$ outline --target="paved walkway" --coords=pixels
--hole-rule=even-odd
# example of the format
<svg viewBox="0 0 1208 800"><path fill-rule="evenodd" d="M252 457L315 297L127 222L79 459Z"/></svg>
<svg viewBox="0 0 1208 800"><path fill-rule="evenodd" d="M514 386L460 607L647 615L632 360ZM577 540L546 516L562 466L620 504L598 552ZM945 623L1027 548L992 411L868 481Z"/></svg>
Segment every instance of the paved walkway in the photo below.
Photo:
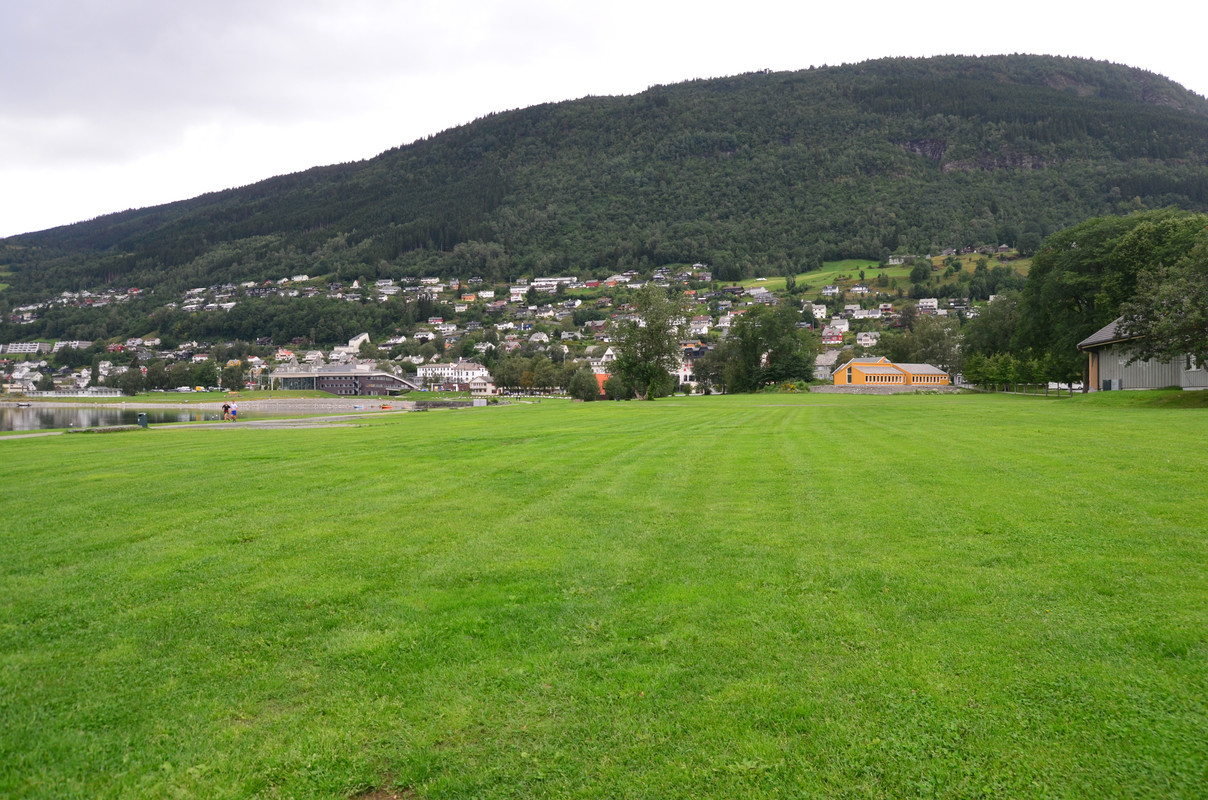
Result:
<svg viewBox="0 0 1208 800"><path fill-rule="evenodd" d="M393 413L393 411L367 411L357 413L315 417L255 419L249 419L228 423L218 421L193 423L160 423L151 425L148 430L210 429L214 430L265 429L296 429L332 427L354 427L354 421L368 416L375 417ZM72 430L55 429L0 436L0 441L60 435L70 432L75 433L86 433L88 429Z"/></svg>
<svg viewBox="0 0 1208 800"><path fill-rule="evenodd" d="M64 430L49 430L45 431L33 431L26 433L7 435L0 436L0 442L8 440L12 440L39 437L60 435L64 433Z"/></svg>

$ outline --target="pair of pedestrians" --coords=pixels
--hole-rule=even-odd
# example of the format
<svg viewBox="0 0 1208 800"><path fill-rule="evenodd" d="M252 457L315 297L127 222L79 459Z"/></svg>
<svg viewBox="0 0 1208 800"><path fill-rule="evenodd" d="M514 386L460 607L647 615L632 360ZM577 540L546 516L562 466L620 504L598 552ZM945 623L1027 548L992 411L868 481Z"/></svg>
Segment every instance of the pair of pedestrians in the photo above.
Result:
<svg viewBox="0 0 1208 800"><path fill-rule="evenodd" d="M223 415L223 421L230 421L232 422L237 421L237 412L238 414L237 404L233 403L224 403L222 407Z"/></svg>

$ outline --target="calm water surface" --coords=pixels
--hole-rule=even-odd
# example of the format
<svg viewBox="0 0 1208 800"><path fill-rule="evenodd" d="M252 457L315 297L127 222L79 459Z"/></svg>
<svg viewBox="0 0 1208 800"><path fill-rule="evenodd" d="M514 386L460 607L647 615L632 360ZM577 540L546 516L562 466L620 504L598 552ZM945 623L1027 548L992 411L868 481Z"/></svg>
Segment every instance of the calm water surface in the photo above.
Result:
<svg viewBox="0 0 1208 800"><path fill-rule="evenodd" d="M80 428L104 426L137 424L139 413L146 413L149 425L173 422L197 422L220 419L221 412L186 409L156 410L144 410L109 407L51 408L34 405L29 407L0 406L0 431L33 430L64 428Z"/></svg>

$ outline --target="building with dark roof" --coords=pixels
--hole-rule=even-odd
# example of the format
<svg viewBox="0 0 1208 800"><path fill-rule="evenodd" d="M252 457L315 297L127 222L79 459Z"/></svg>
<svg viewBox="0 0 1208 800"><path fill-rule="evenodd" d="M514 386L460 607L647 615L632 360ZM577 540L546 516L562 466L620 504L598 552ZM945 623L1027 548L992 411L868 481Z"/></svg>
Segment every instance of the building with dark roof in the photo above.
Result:
<svg viewBox="0 0 1208 800"><path fill-rule="evenodd" d="M354 364L331 364L311 369L292 365L273 371L271 378L276 387L285 390L317 390L345 396L374 396L393 395L418 389L415 384L401 377L385 371L373 369L368 365Z"/></svg>
<svg viewBox="0 0 1208 800"><path fill-rule="evenodd" d="M1088 355L1087 388L1091 390L1151 389L1176 386L1188 389L1208 388L1208 370L1190 354L1176 357L1166 362L1157 359L1133 360L1135 348L1131 343L1138 339L1122 331L1121 316L1077 344L1077 348Z"/></svg>

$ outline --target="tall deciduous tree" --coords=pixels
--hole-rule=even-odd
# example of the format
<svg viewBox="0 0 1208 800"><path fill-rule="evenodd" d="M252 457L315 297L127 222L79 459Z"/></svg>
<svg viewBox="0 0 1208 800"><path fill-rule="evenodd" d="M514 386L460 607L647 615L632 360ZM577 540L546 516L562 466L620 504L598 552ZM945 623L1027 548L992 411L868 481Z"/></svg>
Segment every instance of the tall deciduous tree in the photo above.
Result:
<svg viewBox="0 0 1208 800"><path fill-rule="evenodd" d="M1167 361L1178 356L1191 355L1200 366L1208 362L1208 227L1200 232L1199 240L1189 253L1171 265L1153 265L1140 273L1134 298L1124 304L1122 328L1126 334L1139 337L1135 345L1134 360L1154 357Z"/></svg>
<svg viewBox="0 0 1208 800"><path fill-rule="evenodd" d="M959 324L955 319L927 316L917 321L911 335L913 342L913 362L932 364L949 373L959 372L962 364L961 352L959 344Z"/></svg>
<svg viewBox="0 0 1208 800"><path fill-rule="evenodd" d="M584 367L573 373L568 382L567 390L572 398L584 401L588 401L598 399L600 392L598 380L590 368Z"/></svg>
<svg viewBox="0 0 1208 800"><path fill-rule="evenodd" d="M144 380L140 369L136 366L130 368L117 378L117 386L125 395L135 395L144 389Z"/></svg>
<svg viewBox="0 0 1208 800"><path fill-rule="evenodd" d="M940 368L947 372L959 372L962 364L959 324L955 319L921 315L914 324L913 329L883 336L878 347L891 361L907 363L927 363Z"/></svg>
<svg viewBox="0 0 1208 800"><path fill-rule="evenodd" d="M610 374L623 378L639 400L648 399L665 391L672 373L678 366L681 355L681 340L686 338L687 304L682 294L670 295L664 289L648 283L636 293L633 303L638 320L626 320L617 324L613 346L617 358L609 366Z"/></svg>
<svg viewBox="0 0 1208 800"><path fill-rule="evenodd" d="M1016 351L1028 348L1052 354L1062 373L1081 369L1083 359L1076 349L1076 343L1119 316L1125 303L1131 301L1138 288L1138 276L1145 270L1153 274L1174 264L1192 249L1208 221L1208 217L1168 209L1114 217L1096 218L1051 235L1033 261L1021 299Z"/></svg>
<svg viewBox="0 0 1208 800"><path fill-rule="evenodd" d="M221 372L221 381L223 388L230 390L237 390L243 388L245 379L245 370L242 360L235 363L224 366Z"/></svg>
<svg viewBox="0 0 1208 800"><path fill-rule="evenodd" d="M542 391L552 390L557 385L557 370L551 360L546 355L540 354L533 357L530 362L531 366L533 387Z"/></svg>
<svg viewBox="0 0 1208 800"><path fill-rule="evenodd" d="M965 324L961 332L962 351L966 356L977 353L987 357L998 353L1010 351L1017 327L1019 300L1018 293L1008 293L981 308L978 316Z"/></svg>
<svg viewBox="0 0 1208 800"><path fill-rule="evenodd" d="M194 365L192 371L193 384L207 387L212 386L218 383L218 372L216 364L213 360L207 359Z"/></svg>
<svg viewBox="0 0 1208 800"><path fill-rule="evenodd" d="M795 380L811 380L816 352L796 324L801 318L796 309L786 304L774 309L764 306L753 307L737 320L721 350L724 361L723 376L727 391L755 391L765 385Z"/></svg>

